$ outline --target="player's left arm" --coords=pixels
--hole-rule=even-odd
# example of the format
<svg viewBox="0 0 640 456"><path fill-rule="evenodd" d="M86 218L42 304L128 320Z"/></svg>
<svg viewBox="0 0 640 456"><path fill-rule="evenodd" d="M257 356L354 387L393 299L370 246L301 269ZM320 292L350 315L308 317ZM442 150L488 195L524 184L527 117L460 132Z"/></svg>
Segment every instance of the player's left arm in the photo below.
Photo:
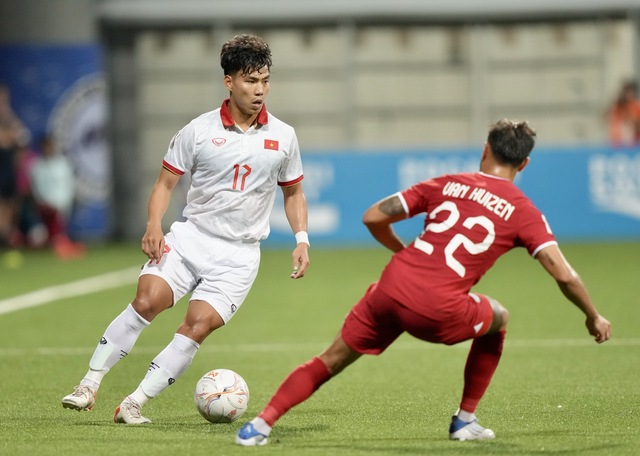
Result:
<svg viewBox="0 0 640 456"><path fill-rule="evenodd" d="M290 278L297 279L303 277L310 263L308 251L309 247L308 234L308 216L306 199L301 182L297 183L289 186L281 186L284 198L284 208L287 219L293 232L296 236L297 244L292 254L293 264L293 271Z"/></svg>
<svg viewBox="0 0 640 456"><path fill-rule="evenodd" d="M601 315L600 315L592 301L586 288L579 275L571 266L565 258L560 249L555 243L546 247L536 254L536 258L550 275L555 279L562 293L584 313L586 317L586 325L590 334L595 337L596 342L601 343L607 341L611 336L611 323Z"/></svg>

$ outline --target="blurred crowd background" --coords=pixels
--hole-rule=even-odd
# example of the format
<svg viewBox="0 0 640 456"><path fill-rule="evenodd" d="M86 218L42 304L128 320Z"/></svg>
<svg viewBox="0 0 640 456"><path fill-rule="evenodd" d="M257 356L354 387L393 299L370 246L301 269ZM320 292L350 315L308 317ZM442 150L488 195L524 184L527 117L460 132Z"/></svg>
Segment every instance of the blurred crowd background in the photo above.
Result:
<svg viewBox="0 0 640 456"><path fill-rule="evenodd" d="M271 45L274 59L268 109L296 129L305 160L305 187L310 199L310 233L332 245L357 243L364 238L350 219L359 219L361 207L401 186L443 171L473 169L489 123L503 117L528 121L538 132L538 146L552 175L540 173L540 206L550 208L561 203L581 212L567 214L571 218L599 217L592 232L577 225L563 226L557 216L561 235L578 238L640 238L640 107L637 82L640 68L640 2L627 0L549 1L473 1L365 0L337 1L285 0L236 2L231 0L0 0L0 249L50 248L64 260L83 256L86 244L113 239L136 240L144 230L147 198L172 135L195 116L218 107L225 96L218 59L221 44L236 33L249 32L263 35ZM290 237L275 210L272 235L276 241ZM175 198L171 211L179 214L182 202Z"/></svg>

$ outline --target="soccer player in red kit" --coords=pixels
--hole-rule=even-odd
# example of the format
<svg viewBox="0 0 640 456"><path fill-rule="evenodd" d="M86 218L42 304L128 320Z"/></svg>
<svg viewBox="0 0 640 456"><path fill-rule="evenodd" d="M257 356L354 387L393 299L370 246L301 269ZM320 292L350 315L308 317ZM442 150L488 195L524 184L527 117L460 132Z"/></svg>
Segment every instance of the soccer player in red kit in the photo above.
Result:
<svg viewBox="0 0 640 456"><path fill-rule="evenodd" d="M239 430L235 443L246 446L264 445L275 422L291 408L309 398L320 386L364 354L379 354L405 331L422 340L450 345L473 339L464 372L464 386L460 405L450 424L449 437L455 440L494 439L494 432L480 425L475 415L476 409L488 386L500 360L509 312L491 297L469 292L501 255L515 247L524 247L557 282L562 293L585 314L587 330L599 344L611 337L610 323L597 312L581 279L565 259L543 215L513 183L516 176L528 164L536 133L524 122L516 123L504 118L491 126L481 158L480 172L446 175L421 182L374 204L364 214L363 221L375 239L395 253L379 278L347 315L340 333L326 350L291 372L259 415ZM425 229L409 246L405 246L392 229L392 223L426 212Z"/></svg>

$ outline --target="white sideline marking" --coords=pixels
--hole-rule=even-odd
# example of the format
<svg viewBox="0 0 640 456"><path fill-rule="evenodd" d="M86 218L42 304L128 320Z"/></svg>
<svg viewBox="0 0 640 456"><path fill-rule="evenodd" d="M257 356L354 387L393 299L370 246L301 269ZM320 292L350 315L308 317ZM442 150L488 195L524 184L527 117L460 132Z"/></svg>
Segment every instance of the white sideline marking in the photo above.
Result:
<svg viewBox="0 0 640 456"><path fill-rule="evenodd" d="M128 285L137 281L140 266L134 268L130 268L100 275L65 284L48 287L32 292L16 296L6 299L0 301L0 315L49 303L55 301L72 297L75 297Z"/></svg>
<svg viewBox="0 0 640 456"><path fill-rule="evenodd" d="M329 342L301 342L297 343L213 344L201 346L199 353L293 353L304 352L312 355L326 348ZM515 350L537 348L543 348L554 349L571 347L575 348L590 347L598 349L597 345L588 335L583 338L569 339L521 339L505 341L505 350ZM0 357L20 357L28 355L45 356L91 356L95 347L38 347L26 349L22 348L0 348ZM395 342L389 349L406 351L438 349L447 350L443 345L431 344L425 342L408 340ZM620 338L607 341L602 347L640 347L640 338ZM157 346L146 346L142 347L135 347L129 355L141 355L150 356L158 353L165 347ZM450 347L450 349L468 349L470 342L466 342Z"/></svg>

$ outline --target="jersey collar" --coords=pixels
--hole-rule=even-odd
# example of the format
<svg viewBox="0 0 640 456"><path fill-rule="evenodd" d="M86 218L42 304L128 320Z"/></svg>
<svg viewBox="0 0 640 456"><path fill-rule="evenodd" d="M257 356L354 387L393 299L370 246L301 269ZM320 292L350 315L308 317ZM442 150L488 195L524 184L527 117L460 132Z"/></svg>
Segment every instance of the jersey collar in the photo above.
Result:
<svg viewBox="0 0 640 456"><path fill-rule="evenodd" d="M230 99L228 98L223 101L220 114L223 125L228 128L234 126L235 122L229 110L228 106ZM266 105L263 104L261 110L258 114L257 119L257 123L260 125L266 125L268 122L268 113L266 109Z"/></svg>
<svg viewBox="0 0 640 456"><path fill-rule="evenodd" d="M499 180L503 180L507 181L510 180L499 176L489 174L481 171L477 173L479 174L486 177L495 179Z"/></svg>

